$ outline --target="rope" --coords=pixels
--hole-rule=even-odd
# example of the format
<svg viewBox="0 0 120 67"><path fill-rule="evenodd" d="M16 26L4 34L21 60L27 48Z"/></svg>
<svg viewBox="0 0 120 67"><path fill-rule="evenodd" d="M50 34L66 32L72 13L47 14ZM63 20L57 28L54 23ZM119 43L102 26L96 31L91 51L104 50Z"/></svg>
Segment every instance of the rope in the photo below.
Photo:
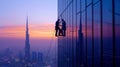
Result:
<svg viewBox="0 0 120 67"><path fill-rule="evenodd" d="M49 54L51 50L52 43L54 35L54 30L53 32L51 40L50 38L50 43L48 51L46 56L45 61L47 61Z"/></svg>

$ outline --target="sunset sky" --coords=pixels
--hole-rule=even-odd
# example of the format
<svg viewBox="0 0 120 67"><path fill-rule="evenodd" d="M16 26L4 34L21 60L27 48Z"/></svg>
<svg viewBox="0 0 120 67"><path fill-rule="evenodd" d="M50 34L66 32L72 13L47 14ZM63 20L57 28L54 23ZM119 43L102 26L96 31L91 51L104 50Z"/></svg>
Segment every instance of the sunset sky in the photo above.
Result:
<svg viewBox="0 0 120 67"><path fill-rule="evenodd" d="M27 14L29 18L28 17L29 23L29 28L31 37L35 38L35 37L39 38L37 37L49 37L49 33L48 35L49 31L50 33L54 31L53 27L57 17L57 0L0 0L0 21L1 19L0 24L0 37L15 37L17 38L22 37L20 38L24 37L25 31L24 33L25 29L26 18Z"/></svg>
<svg viewBox="0 0 120 67"><path fill-rule="evenodd" d="M29 28L30 40L31 50L46 51L48 49L51 38L53 38L53 49L54 47L56 42L56 38L54 36L54 24L57 18L57 0L0 0L0 47L1 45L0 51L3 50L7 49L5 48L18 49L22 50L24 49L25 41L25 27L27 15L28 15Z"/></svg>

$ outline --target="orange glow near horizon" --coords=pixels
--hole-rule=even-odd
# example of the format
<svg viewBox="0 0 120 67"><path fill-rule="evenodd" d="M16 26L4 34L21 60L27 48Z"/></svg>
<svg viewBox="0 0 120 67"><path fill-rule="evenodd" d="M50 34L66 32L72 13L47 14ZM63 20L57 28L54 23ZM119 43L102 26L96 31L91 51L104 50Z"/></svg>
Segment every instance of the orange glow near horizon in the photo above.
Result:
<svg viewBox="0 0 120 67"><path fill-rule="evenodd" d="M47 39L45 38L50 38L54 36L54 25L52 24L43 24L37 25L39 24L34 25L36 24L32 25L29 24L29 34L30 38L40 38L45 39L43 38ZM1 27L0 30L0 37L11 38L25 38L25 31L26 33L25 25L21 26L23 25L19 26L11 26Z"/></svg>

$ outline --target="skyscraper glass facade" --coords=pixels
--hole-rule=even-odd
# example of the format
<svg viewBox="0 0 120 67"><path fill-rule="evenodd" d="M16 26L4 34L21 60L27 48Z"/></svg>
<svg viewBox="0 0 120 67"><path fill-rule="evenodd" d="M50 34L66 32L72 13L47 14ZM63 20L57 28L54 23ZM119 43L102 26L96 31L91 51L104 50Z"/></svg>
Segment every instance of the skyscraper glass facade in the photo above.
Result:
<svg viewBox="0 0 120 67"><path fill-rule="evenodd" d="M58 37L58 67L120 67L120 27L120 8L119 10L120 4L120 0L58 0L58 18L61 19L61 18L65 20L66 22L67 28L66 33L66 37L61 37L63 36Z"/></svg>

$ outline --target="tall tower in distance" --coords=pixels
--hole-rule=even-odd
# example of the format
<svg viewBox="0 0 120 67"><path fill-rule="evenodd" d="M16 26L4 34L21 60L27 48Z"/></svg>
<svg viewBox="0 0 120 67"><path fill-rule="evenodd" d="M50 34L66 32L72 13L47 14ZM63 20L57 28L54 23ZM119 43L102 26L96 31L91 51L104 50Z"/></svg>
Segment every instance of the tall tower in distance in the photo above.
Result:
<svg viewBox="0 0 120 67"><path fill-rule="evenodd" d="M28 63L30 62L30 47L29 38L29 34L28 21L28 17L27 15L26 24L26 34L25 47L25 62Z"/></svg>

